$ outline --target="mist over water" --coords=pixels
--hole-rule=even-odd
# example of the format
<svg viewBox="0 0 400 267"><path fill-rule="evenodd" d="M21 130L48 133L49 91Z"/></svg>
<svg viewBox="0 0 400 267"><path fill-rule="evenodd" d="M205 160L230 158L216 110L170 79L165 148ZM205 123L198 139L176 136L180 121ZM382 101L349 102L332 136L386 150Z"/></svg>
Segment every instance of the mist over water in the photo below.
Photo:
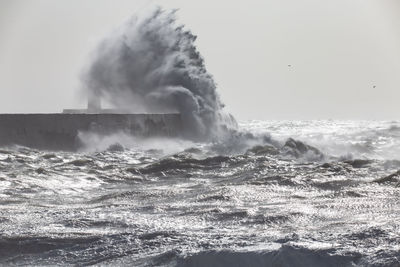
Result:
<svg viewBox="0 0 400 267"><path fill-rule="evenodd" d="M179 112L182 117L187 137L202 138L217 137L225 126L234 127L236 123L233 117L223 112L223 105L218 95L213 77L207 72L203 58L197 50L195 44L196 37L182 25L178 24L176 20L176 11L166 11L160 8L155 8L150 11L134 16L109 36L103 40L95 52L92 63L83 77L87 93L98 96L114 107L127 109L133 112L160 113Z"/></svg>

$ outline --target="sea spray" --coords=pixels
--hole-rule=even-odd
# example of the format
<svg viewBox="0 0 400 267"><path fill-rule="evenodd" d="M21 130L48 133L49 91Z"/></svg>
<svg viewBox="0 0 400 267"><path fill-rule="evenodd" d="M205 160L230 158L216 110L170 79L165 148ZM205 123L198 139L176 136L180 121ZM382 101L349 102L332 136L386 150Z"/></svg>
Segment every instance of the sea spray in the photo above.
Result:
<svg viewBox="0 0 400 267"><path fill-rule="evenodd" d="M136 112L156 113L179 112L185 127L184 136L196 139L217 139L237 126L234 118L224 112L222 103L216 90L216 85L212 76L207 72L203 58L197 50L195 44L196 36L176 22L176 11L165 11L159 7L144 15L134 16L117 30L101 42L95 53L92 61L83 78L87 93L98 96L113 106Z"/></svg>

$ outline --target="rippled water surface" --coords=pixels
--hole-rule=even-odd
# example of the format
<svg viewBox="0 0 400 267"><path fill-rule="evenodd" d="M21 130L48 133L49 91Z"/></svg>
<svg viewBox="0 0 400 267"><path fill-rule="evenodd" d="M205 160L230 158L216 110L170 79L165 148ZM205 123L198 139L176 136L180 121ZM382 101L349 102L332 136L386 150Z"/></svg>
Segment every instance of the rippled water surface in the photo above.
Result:
<svg viewBox="0 0 400 267"><path fill-rule="evenodd" d="M193 266L400 266L400 124L396 122L280 121L252 121L241 124L241 131L251 133L222 143L192 143L180 140L131 140L127 142L107 139L108 144L119 141L122 145L114 145L107 149L100 147L88 147L77 153L40 151L21 147L1 148L0 156L0 264L7 265L76 265Z"/></svg>

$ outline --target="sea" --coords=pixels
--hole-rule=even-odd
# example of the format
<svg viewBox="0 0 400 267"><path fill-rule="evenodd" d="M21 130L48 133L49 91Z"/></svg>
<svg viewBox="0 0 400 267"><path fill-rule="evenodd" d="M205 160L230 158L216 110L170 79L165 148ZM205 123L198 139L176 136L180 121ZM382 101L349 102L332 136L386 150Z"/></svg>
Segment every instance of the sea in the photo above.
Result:
<svg viewBox="0 0 400 267"><path fill-rule="evenodd" d="M105 137L86 135L87 144L79 152L44 151L18 146L0 148L0 266L87 266L361 266L400 266L400 121L256 121L239 122L239 137L203 142L196 142L174 138L143 139L118 135Z"/></svg>

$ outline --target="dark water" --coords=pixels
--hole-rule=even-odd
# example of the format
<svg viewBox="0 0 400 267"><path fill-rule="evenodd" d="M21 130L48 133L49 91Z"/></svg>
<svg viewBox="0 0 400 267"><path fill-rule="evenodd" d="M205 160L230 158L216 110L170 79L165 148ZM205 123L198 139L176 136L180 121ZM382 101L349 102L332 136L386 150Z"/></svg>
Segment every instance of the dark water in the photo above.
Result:
<svg viewBox="0 0 400 267"><path fill-rule="evenodd" d="M256 135L269 133L273 141L257 144L253 139L239 146L231 141L221 144L192 143L180 140L139 140L121 136L94 139L83 152L75 153L38 151L22 147L4 148L0 151L0 265L114 265L151 266L400 266L400 128L398 122L349 122L321 121L299 122L267 122L253 121L240 124L241 128ZM117 141L122 144L105 149Z"/></svg>

